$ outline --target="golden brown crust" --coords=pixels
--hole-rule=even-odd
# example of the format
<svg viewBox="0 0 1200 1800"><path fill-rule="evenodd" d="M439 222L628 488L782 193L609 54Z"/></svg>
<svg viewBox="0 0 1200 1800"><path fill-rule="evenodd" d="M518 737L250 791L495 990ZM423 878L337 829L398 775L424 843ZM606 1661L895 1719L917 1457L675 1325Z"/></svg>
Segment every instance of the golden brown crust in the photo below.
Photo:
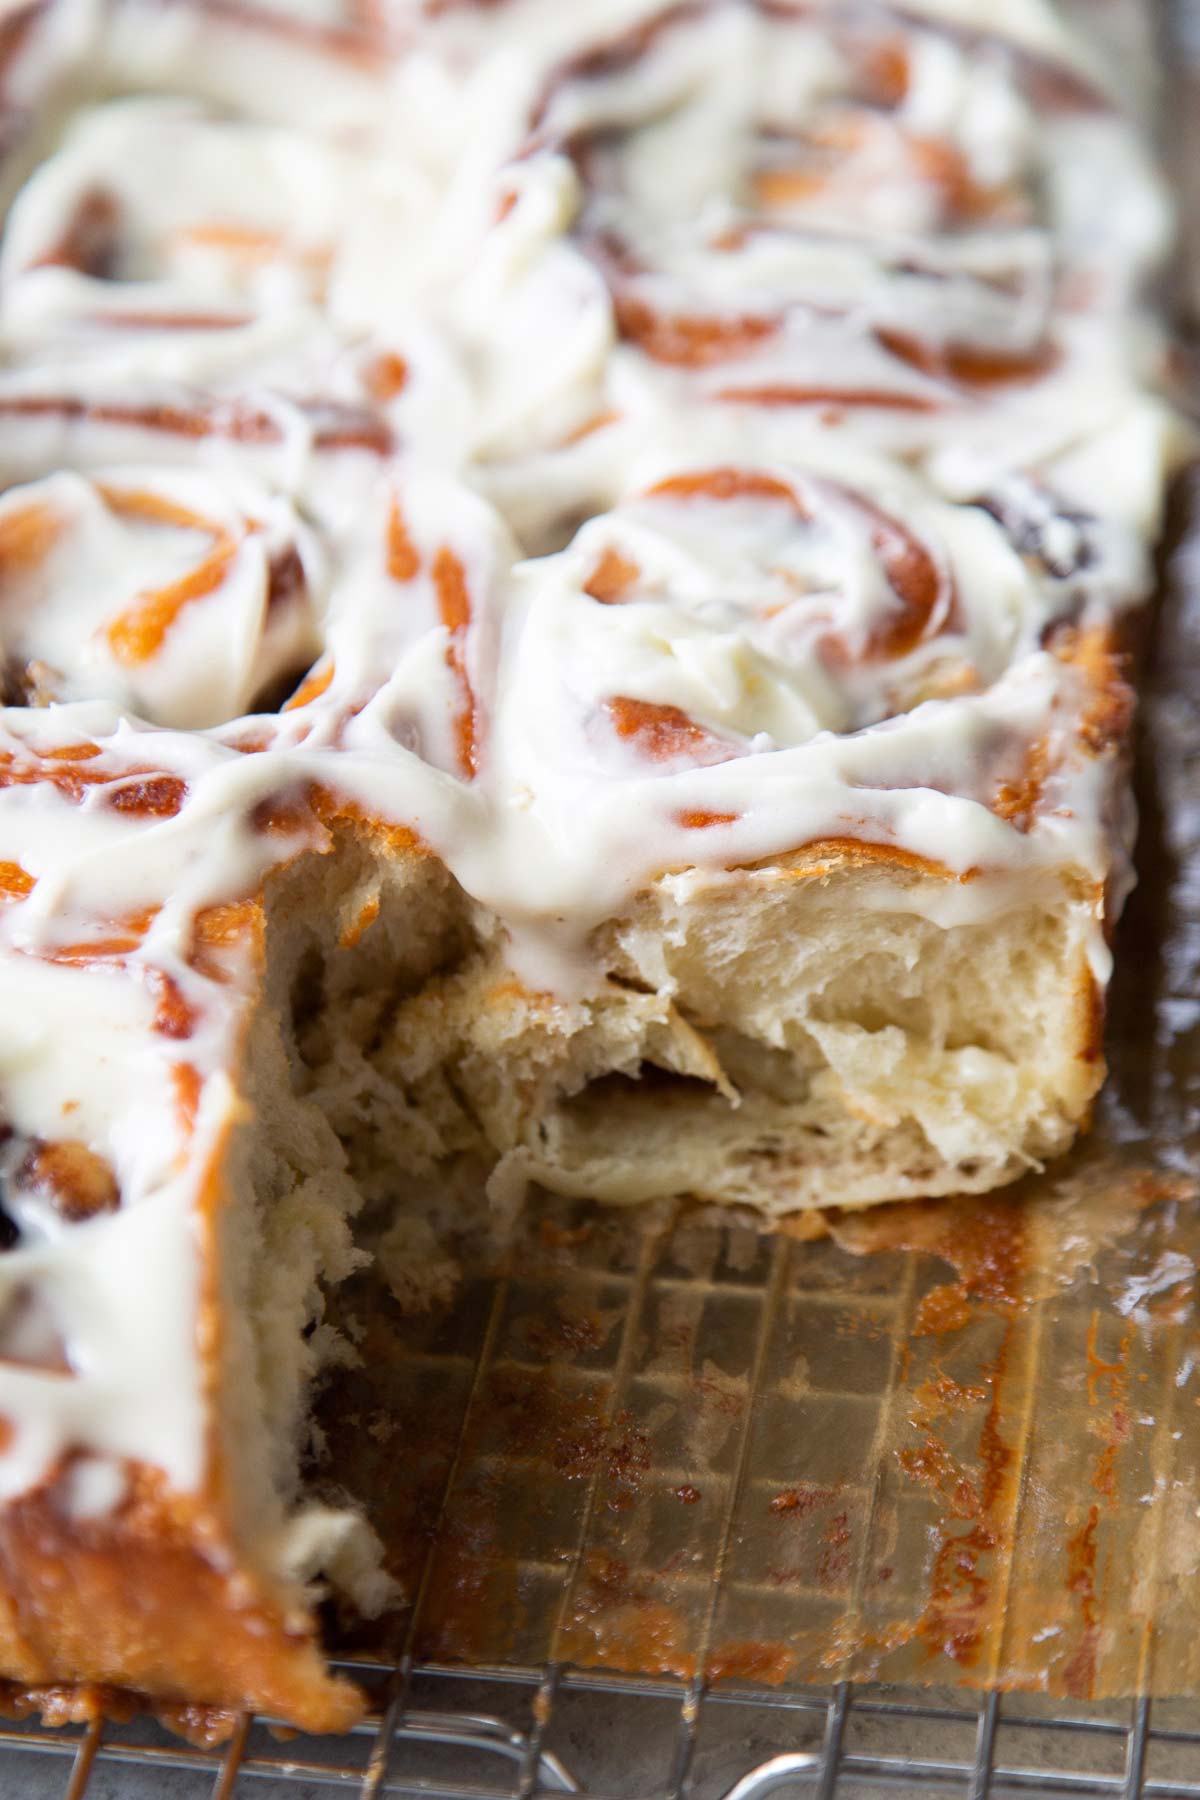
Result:
<svg viewBox="0 0 1200 1800"><path fill-rule="evenodd" d="M225 1543L204 1541L211 1523L197 1507L166 1503L155 1471L135 1469L131 1501L100 1519L71 1518L67 1501L68 1469L49 1485L22 1496L0 1512L0 1667L29 1690L47 1688L63 1703L63 1690L72 1682L131 1688L162 1699L278 1714L309 1730L344 1731L363 1715L363 1698L349 1682L328 1676L311 1623L297 1625L266 1599L252 1576L236 1566Z"/></svg>
<svg viewBox="0 0 1200 1800"><path fill-rule="evenodd" d="M113 1512L84 1518L71 1513L73 1455L61 1462L51 1480L0 1508L0 1675L11 1683L3 1698L9 1710L41 1710L48 1721L85 1718L127 1703L116 1690L152 1697L155 1707L250 1710L274 1714L316 1732L345 1730L363 1715L364 1699L351 1683L328 1675L311 1609L250 1565L235 1528L237 1472L230 1464L221 1429L223 1392L238 1372L229 1365L229 1338L222 1310L221 1222L230 1197L224 1169L234 1122L232 1118L203 1170L195 1210L202 1279L197 1346L210 1425L203 1486L195 1495L171 1493L162 1474L145 1465L126 1464L126 1495ZM197 925L195 950L212 957L236 950L260 970L264 956L261 900L210 910ZM171 1725L192 1727L182 1712L171 1714Z"/></svg>
<svg viewBox="0 0 1200 1800"><path fill-rule="evenodd" d="M72 1457L60 1465L51 1481L0 1508L0 1673L21 1682L31 1699L60 1713L72 1684L98 1684L134 1690L161 1702L271 1712L314 1732L345 1730L363 1714L359 1690L328 1674L310 1609L274 1596L239 1552L230 1522L235 1516L232 1474L221 1451L220 1407L223 1384L237 1373L224 1366L226 1339L219 1301L219 1220L229 1198L223 1170L231 1125L206 1168L195 1210L203 1263L198 1347L210 1420L205 1486L198 1495L171 1494L161 1473L145 1465L126 1464L126 1497L112 1512L91 1519L71 1515ZM76 1704L104 1710L80 1690ZM252 908L249 935L262 956Z"/></svg>
<svg viewBox="0 0 1200 1800"><path fill-rule="evenodd" d="M1107 1073L1104 1055L1104 1043L1106 1008L1104 994L1090 967L1086 963L1081 973L1079 1000L1077 1015L1078 1047L1075 1053L1079 1060L1095 1067L1097 1089Z"/></svg>
<svg viewBox="0 0 1200 1800"><path fill-rule="evenodd" d="M974 868L959 873L942 864L896 845L848 837L829 837L811 841L783 858L771 858L749 866L753 870L768 869L793 878L825 878L845 870L872 867L887 867L910 874L961 883L975 879L981 871Z"/></svg>

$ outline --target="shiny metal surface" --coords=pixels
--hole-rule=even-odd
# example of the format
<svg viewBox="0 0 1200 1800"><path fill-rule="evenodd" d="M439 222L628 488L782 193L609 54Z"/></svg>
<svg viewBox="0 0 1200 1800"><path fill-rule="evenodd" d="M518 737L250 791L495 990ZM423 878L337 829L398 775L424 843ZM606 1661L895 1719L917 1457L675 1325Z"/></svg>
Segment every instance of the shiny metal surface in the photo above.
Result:
<svg viewBox="0 0 1200 1800"><path fill-rule="evenodd" d="M549 1713L538 1702L546 1672L509 1670L489 1680L473 1671L411 1670L412 1686L438 1692L441 1706L403 1708L385 1745L376 1719L345 1740L275 1742L259 1724L242 1728L220 1751L195 1750L141 1726L58 1734L25 1727L0 1733L0 1792L25 1800L174 1800L175 1796L279 1795L279 1800L317 1800L326 1795L438 1797L442 1800L524 1800L568 1792L599 1800L756 1800L781 1794L850 1799L883 1789L918 1794L1081 1796L1086 1800L1195 1800L1200 1794L1200 1704L1144 1701L1058 1708L1020 1696L982 1697L847 1687L799 1695L749 1688L697 1697L682 1684L563 1673ZM643 1722L639 1708L665 1704L674 1721ZM534 1753L534 1715L543 1741L561 1747ZM485 1691L496 1713L476 1711ZM469 1699L466 1707L455 1706L455 1689Z"/></svg>

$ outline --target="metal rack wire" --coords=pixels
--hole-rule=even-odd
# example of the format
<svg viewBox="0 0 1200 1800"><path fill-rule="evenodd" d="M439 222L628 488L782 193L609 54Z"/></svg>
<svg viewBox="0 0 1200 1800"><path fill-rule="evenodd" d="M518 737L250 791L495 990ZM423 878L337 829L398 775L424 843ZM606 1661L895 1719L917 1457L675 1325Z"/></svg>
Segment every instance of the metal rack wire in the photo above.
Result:
<svg viewBox="0 0 1200 1800"><path fill-rule="evenodd" d="M779 1792L849 1797L879 1787L965 1795L971 1800L1025 1793L1071 1795L1100 1800L1195 1800L1200 1794L1200 1706L1140 1701L1065 1711L992 1692L976 1703L906 1690L836 1688L803 1694L748 1687L699 1693L683 1684L530 1669L480 1671L418 1666L406 1671L408 1692L470 1688L470 1709L445 1710L405 1701L331 1747L273 1741L263 1721L242 1721L225 1748L213 1752L148 1738L145 1729L91 1727L81 1734L15 1728L0 1732L0 1744L54 1759L53 1783L38 1786L24 1771L3 1793L80 1799L115 1791L100 1780L120 1768L141 1773L143 1784L116 1791L147 1796L176 1791L173 1778L189 1773L205 1782L186 1790L221 1800L261 1791L288 1800L315 1800L326 1793L425 1800L527 1800L568 1793L607 1800L754 1800ZM607 1786L597 1780L591 1766L604 1761L602 1736L612 1726L614 1701L654 1710L644 1723L624 1714L627 1755ZM474 1710L484 1695L493 1712Z"/></svg>

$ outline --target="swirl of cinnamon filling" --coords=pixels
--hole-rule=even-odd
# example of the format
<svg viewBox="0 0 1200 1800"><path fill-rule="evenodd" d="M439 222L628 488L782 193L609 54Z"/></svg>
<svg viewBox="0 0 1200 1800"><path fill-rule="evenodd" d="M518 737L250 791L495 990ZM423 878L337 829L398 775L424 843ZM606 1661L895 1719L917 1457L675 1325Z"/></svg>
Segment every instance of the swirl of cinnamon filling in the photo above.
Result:
<svg viewBox="0 0 1200 1800"><path fill-rule="evenodd" d="M380 237L392 256L404 240L416 202L391 192L396 165L310 133L219 116L195 101L155 97L122 100L85 110L17 197L0 254L0 417L5 421L0 465L8 479L28 479L64 466L97 469L125 461L191 462L199 445L281 486L324 488L329 454L351 453L377 468L408 435L445 436L451 461L456 451L455 419L466 410L452 356L428 324L373 301L372 248Z"/></svg>
<svg viewBox="0 0 1200 1800"><path fill-rule="evenodd" d="M63 472L29 486L10 489L0 500L0 637L9 705L101 697L156 723L186 728L211 726L249 710L282 677L312 661L317 649L317 604L322 576L319 552L311 533L282 498L244 483L239 491L195 472L168 474L156 470L108 471L102 482Z"/></svg>
<svg viewBox="0 0 1200 1800"><path fill-rule="evenodd" d="M1055 358L1051 313L1122 300L1143 272L1163 222L1144 167L1133 160L1102 209L1060 178L1047 180L1062 134L1125 141L1125 133L1103 94L1071 67L1033 56L1017 44L881 5L822 6L809 0L684 0L558 68L536 112L536 143L562 146L580 174L584 196L578 234L612 281L622 332L655 360L692 369L741 364L786 331L789 309L801 310L809 327L853 308L860 328L900 368L967 391L1038 378ZM938 392L897 375L880 381L881 405L936 404ZM1142 244L1125 242L1135 208L1143 211ZM845 403L868 404L866 384L846 385ZM1135 250L1114 266L1113 249Z"/></svg>
<svg viewBox="0 0 1200 1800"><path fill-rule="evenodd" d="M617 465L662 418L697 409L753 419L765 445L786 455L814 427L925 458L940 483L963 495L979 484L981 466L1012 467L1056 453L1083 421L1106 421L1132 398L1120 313L1161 245L1166 221L1150 174L1104 94L1068 61L913 12L864 3L831 8L801 0L688 0L657 12L555 68L540 94L525 155L514 164L497 232L528 248L548 219L604 281L615 347L606 359L580 357L571 377L578 412L553 447L564 487L576 468L585 506L615 497L604 449ZM1090 164L1107 182L1104 204L1086 182L1061 172ZM961 474L966 420L977 466ZM495 490L505 498L510 485L499 453ZM573 296L563 316L582 316Z"/></svg>
<svg viewBox="0 0 1200 1800"><path fill-rule="evenodd" d="M946 507L885 465L826 453L808 465L674 463L614 510L586 523L565 552L517 569L515 643L506 664L511 694L502 700L501 731L527 740L528 761L576 769L578 756L611 775L701 768L807 745L822 734L859 734L931 702L955 702L943 720L947 745L955 736L954 713L1044 662L1043 645L1065 625L1107 626L1109 614L1094 596L1133 598L1146 571L1124 533L1106 534L1093 522L1056 513L1053 495L1021 488L998 494L985 509ZM995 774L989 757L966 759L952 772L928 746L906 770L911 785L953 788L986 799ZM536 718L528 707L535 685L544 693ZM865 744L847 757L873 765ZM1047 560L1057 542L1063 562Z"/></svg>

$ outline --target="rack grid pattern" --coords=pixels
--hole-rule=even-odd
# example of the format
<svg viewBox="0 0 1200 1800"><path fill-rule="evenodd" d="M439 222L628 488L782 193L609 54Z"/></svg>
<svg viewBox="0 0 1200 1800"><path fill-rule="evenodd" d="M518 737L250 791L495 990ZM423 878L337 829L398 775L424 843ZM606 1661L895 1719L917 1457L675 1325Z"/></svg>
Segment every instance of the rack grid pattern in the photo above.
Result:
<svg viewBox="0 0 1200 1800"><path fill-rule="evenodd" d="M975 1799L1012 1794L1069 1795L1098 1800L1195 1800L1200 1794L1200 1705L1139 1701L1064 1711L992 1692L978 1700L847 1686L800 1694L750 1687L702 1692L682 1684L530 1669L471 1671L421 1666L390 1674L393 1696L380 1714L337 1743L276 1743L262 1722L242 1721L221 1751L196 1750L166 1739L150 1742L146 1728L89 1728L84 1732L0 1731L0 1744L55 1759L58 1783L35 1791L77 1800L99 1793L102 1775L123 1765L151 1777L144 1794L177 1792L172 1777L190 1775L200 1784L185 1790L220 1800L261 1792L289 1800L341 1793L369 1800L540 1800L547 1795L580 1794L591 1800L679 1800L688 1793L714 1800L754 1800L778 1792L850 1797L879 1786ZM626 1711L622 1726L631 1743L620 1786L595 1786L583 1768L612 1722L614 1701L650 1709L644 1724ZM442 1708L417 1703L416 1691L441 1693ZM454 1704L453 1689L469 1689L469 1708ZM495 1711L474 1711L483 1695ZM439 1774L438 1752L452 1759Z"/></svg>

